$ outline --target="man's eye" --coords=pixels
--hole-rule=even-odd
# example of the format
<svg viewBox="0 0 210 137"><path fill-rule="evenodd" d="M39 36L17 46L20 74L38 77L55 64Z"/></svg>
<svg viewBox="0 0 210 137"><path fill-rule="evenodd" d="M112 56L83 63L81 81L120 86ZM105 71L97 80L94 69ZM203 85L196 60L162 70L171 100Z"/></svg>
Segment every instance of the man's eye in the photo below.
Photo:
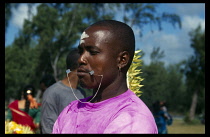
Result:
<svg viewBox="0 0 210 137"><path fill-rule="evenodd" d="M90 51L91 56L92 55L95 55L99 53L98 51Z"/></svg>

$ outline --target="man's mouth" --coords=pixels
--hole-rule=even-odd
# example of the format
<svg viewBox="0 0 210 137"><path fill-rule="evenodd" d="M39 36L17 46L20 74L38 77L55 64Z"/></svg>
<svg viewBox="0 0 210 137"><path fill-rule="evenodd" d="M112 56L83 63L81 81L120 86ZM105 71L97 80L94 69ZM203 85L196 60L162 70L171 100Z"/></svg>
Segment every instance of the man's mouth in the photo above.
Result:
<svg viewBox="0 0 210 137"><path fill-rule="evenodd" d="M84 75L89 75L90 70L83 68L78 68L77 71L77 76L80 78L86 76Z"/></svg>

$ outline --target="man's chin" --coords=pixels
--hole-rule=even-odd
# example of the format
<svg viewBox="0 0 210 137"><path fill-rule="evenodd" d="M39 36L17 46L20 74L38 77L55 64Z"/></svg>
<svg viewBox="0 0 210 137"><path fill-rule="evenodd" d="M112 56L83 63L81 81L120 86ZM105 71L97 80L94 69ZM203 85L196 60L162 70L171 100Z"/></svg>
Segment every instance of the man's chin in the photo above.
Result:
<svg viewBox="0 0 210 137"><path fill-rule="evenodd" d="M91 89L94 87L90 86L90 84L86 84L85 82L81 81L80 80L80 84L82 88Z"/></svg>
<svg viewBox="0 0 210 137"><path fill-rule="evenodd" d="M80 84L82 88L91 89L91 88L83 84Z"/></svg>

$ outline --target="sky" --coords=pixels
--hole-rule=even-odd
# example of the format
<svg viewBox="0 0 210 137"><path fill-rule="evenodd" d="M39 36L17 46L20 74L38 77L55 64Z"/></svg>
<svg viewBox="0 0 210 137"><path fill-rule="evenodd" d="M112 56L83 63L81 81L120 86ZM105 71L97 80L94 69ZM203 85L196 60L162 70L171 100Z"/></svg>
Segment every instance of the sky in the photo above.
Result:
<svg viewBox="0 0 210 137"><path fill-rule="evenodd" d="M149 64L151 62L150 57L151 52L152 52L154 47L160 47L161 51L164 51L165 56L161 61L165 62L165 65L176 64L183 60L188 59L192 54L193 56L194 50L190 46L190 41L189 32L198 27L200 23L202 30L205 30L205 3L162 3L157 7L157 12L161 12L174 13L181 17L182 27L180 30L178 26L174 28L171 24L167 23L162 23L163 30L159 32L156 25L152 26L148 25L144 26L143 30L133 27L134 32L136 41L136 48L141 50L146 54L142 58L145 64ZM22 4L16 9L12 9L12 17L9 24L5 37L6 37L5 46L11 45L14 40L14 38L18 36L18 31L22 29L24 20L28 18L27 13L28 8L26 4ZM122 21L120 18L122 12L117 12L116 20ZM36 8L37 4L32 8L32 12L35 16L37 12ZM143 37L139 37L139 31L143 31ZM151 33L151 26L154 31Z"/></svg>

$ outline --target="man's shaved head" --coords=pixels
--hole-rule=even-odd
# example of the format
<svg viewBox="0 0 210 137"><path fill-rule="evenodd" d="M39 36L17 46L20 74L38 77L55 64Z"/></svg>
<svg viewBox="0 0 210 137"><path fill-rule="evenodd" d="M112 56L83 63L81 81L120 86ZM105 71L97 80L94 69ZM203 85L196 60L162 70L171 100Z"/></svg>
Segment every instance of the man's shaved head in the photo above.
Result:
<svg viewBox="0 0 210 137"><path fill-rule="evenodd" d="M119 50L117 51L119 52L124 51L128 51L129 55L130 55L130 59L128 63L128 69L132 61L134 55L135 47L135 38L134 33L131 27L124 23L118 21L112 20L103 20L98 22L97 22L89 26L87 29L91 27L95 27L96 26L108 28L108 29L111 33L113 38L117 40L120 43L116 45L115 49Z"/></svg>

